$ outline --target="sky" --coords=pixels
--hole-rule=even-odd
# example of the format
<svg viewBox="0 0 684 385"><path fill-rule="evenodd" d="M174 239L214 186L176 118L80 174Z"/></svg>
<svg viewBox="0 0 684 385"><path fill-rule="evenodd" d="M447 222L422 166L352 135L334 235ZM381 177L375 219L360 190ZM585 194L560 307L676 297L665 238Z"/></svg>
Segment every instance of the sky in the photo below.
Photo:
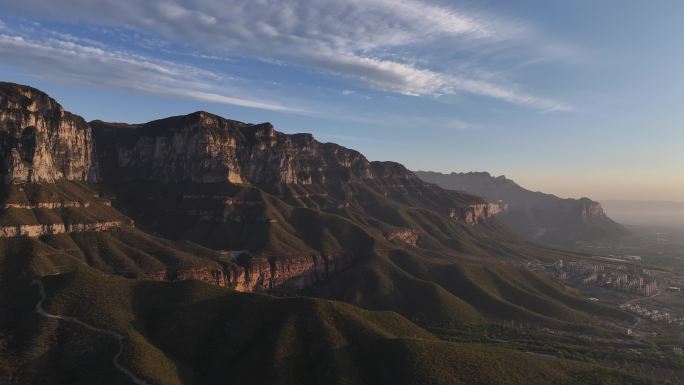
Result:
<svg viewBox="0 0 684 385"><path fill-rule="evenodd" d="M0 0L0 80L28 84L47 92L69 110L86 118L135 123L202 110L253 124L268 121L285 133L311 132L319 139L359 150L372 160L395 160L411 169L447 172L484 171L509 177L525 187L568 197L588 196L596 200L619 199L684 201L684 22L684 2L679 0L467 1L421 0L98 0Z"/></svg>

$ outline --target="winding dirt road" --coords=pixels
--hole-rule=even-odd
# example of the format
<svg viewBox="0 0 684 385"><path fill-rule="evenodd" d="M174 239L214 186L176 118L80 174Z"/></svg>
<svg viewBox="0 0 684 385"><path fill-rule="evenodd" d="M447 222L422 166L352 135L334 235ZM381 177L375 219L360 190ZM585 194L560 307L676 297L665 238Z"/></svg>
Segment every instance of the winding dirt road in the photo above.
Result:
<svg viewBox="0 0 684 385"><path fill-rule="evenodd" d="M123 342L124 338L121 334L110 330L100 328L93 326L74 317L51 314L45 311L43 304L47 296L43 282L39 279L34 279L32 282L33 285L38 286L40 294L40 299L35 308L35 312L46 318L61 320L62 321L74 323L94 332L104 334L114 338L117 340L119 347L118 351L112 360L113 365L130 379L135 385L151 385L151 384L137 376L131 371L122 365L119 361L121 355L122 355L124 346Z"/></svg>

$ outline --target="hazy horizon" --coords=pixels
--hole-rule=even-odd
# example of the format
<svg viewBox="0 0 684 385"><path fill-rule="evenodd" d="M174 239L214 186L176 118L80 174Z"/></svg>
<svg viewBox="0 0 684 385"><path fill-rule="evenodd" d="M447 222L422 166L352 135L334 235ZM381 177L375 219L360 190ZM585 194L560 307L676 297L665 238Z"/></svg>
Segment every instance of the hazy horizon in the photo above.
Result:
<svg viewBox="0 0 684 385"><path fill-rule="evenodd" d="M607 214L614 220L626 225L648 226L655 227L669 228L681 230L684 229L684 202L650 201L616 201L606 200L601 202Z"/></svg>
<svg viewBox="0 0 684 385"><path fill-rule="evenodd" d="M284 1L275 6L210 0L152 3L129 0L101 1L93 8L76 1L0 0L4 12L0 18L0 80L27 84L48 92L69 110L90 119L142 122L203 109L233 119L255 123L270 121L282 132L312 132L319 140L335 142L363 153L372 160L396 160L410 169L446 172L480 170L507 176L527 188L566 197L589 197L595 200L684 200L684 152L680 151L684 138L684 76L678 76L684 66L684 52L679 47L684 31L680 18L684 3L672 0L655 3L583 0L550 5L545 1L508 2L491 0L475 3L463 1L352 1L343 6L333 1Z"/></svg>

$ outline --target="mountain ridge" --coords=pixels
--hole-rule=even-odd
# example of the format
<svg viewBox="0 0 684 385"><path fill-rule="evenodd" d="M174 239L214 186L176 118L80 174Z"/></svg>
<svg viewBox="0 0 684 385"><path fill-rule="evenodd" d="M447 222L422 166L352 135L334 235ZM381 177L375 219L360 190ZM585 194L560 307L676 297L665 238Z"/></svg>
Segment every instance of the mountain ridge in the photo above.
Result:
<svg viewBox="0 0 684 385"><path fill-rule="evenodd" d="M507 209L498 218L527 239L561 245L572 245L576 242L581 242L605 239L618 239L629 234L625 228L608 217L600 203L584 197L578 199L562 198L547 193L530 191L504 176L493 177L489 172L442 173L423 171L416 171L417 175L426 181L439 184L443 188L457 190L479 195L490 201L501 201L507 205Z"/></svg>

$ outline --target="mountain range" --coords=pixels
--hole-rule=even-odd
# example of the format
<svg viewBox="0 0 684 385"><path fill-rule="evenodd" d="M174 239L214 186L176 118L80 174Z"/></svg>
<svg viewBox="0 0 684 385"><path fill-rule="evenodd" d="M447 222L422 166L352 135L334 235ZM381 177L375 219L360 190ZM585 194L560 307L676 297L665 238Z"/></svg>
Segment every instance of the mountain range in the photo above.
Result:
<svg viewBox="0 0 684 385"><path fill-rule="evenodd" d="M417 171L416 175L427 182L434 183L446 189L461 191L480 196L492 202L498 202L505 206L498 218L521 236L534 241L565 246L571 246L577 242L604 240L617 240L628 235L628 230L607 216L601 204L588 198L572 199L563 199L551 194L530 191L504 176L495 177L486 172L451 173L447 174L433 172Z"/></svg>
<svg viewBox="0 0 684 385"><path fill-rule="evenodd" d="M208 383L349 384L598 384L649 383L625 361L617 367L610 363L540 355L496 344L490 330L519 325L515 330L556 330L574 336L563 343L622 336L606 324L632 320L625 312L583 299L554 280L526 267L574 255L528 242L494 217L503 207L471 193L452 191L426 182L396 162L370 162L359 152L331 143L320 143L308 134L283 134L268 123L250 125L201 111L140 124L89 122L67 111L45 93L27 86L0 82L0 171L3 182L0 203L0 382L11 384L84 383L204 384Z"/></svg>

